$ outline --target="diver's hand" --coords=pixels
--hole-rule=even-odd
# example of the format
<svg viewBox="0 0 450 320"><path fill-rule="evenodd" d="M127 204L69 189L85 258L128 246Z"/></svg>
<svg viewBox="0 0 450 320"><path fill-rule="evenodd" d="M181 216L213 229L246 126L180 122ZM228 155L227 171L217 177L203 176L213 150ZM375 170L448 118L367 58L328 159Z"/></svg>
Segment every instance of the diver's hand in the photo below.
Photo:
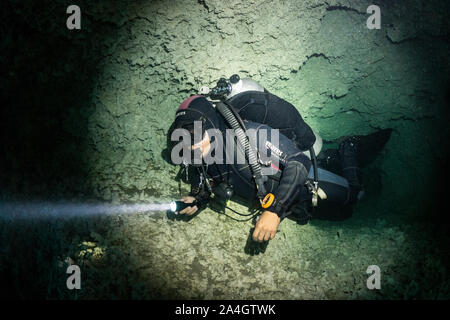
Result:
<svg viewBox="0 0 450 320"><path fill-rule="evenodd" d="M189 206L179 212L179 214L183 214L192 215L197 212L198 208L197 206ZM191 196L187 196L183 197L179 200L185 203L193 203L195 200L195 198Z"/></svg>
<svg viewBox="0 0 450 320"><path fill-rule="evenodd" d="M280 219L276 213L269 211L264 211L260 218L256 224L255 229L253 233L253 240L260 242L274 239L279 223L280 223Z"/></svg>

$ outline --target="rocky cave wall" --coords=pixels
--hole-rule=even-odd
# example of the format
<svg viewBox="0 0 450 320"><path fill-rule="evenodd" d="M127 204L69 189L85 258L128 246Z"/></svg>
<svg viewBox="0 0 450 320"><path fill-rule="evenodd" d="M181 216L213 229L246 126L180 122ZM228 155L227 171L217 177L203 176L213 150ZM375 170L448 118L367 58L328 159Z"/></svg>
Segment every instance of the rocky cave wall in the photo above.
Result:
<svg viewBox="0 0 450 320"><path fill-rule="evenodd" d="M5 58L10 79L5 77L6 87L15 85L23 90L21 97L15 97L14 104L23 107L33 105L37 116L53 118L56 132L77 145L62 141L58 147L54 167L63 162L74 163L75 168L67 176L77 176L77 169L84 172L83 180L77 181L79 187L105 199L168 194L173 187L174 168L165 161L166 134L178 104L204 84L212 85L219 77L238 73L243 77L251 77L272 92L292 102L312 127L326 139L332 139L342 135L367 133L379 128L391 127L397 130L388 148L398 149L396 166L417 161L417 152L428 158L434 132L426 126L439 112L439 107L443 102L448 69L446 40L448 26L441 3L413 1L407 3L396 1L381 1L382 30L369 30L366 26L366 8L372 3L367 1L233 2L158 1L100 2L95 5L82 2L82 30L69 31L65 27L65 1L30 6L19 6L10 1L5 24L14 16L20 22L11 22L10 27L26 21L29 32L11 31L3 44L11 52ZM43 131L31 118L22 119L21 126ZM410 148L398 148L409 138ZM28 131L19 136L26 143ZM76 161L67 158L76 153ZM21 115L17 108L11 113ZM43 136L51 138L50 130ZM30 83L24 83L24 74ZM68 157L60 159L62 153Z"/></svg>
<svg viewBox="0 0 450 320"><path fill-rule="evenodd" d="M96 198L109 201L141 201L166 200L181 196L188 188L176 178L179 169L168 163L167 134L177 105L204 85L213 85L218 78L236 73L259 82L271 92L293 103L313 129L325 139L333 139L343 135L369 133L381 128L394 128L394 134L377 162L364 172L371 182L368 187L370 197L358 207L356 214L382 227L391 214L422 216L436 191L431 188L447 158L448 117L448 37L447 4L441 1L368 1L364 0L250 1L77 1L82 13L81 30L68 30L65 26L67 1L18 2L10 0L1 4L1 94L5 103L2 109L3 170L0 174L4 198L56 198L75 199ZM186 280L185 269L178 278L167 274L151 281L160 281L158 288L173 284L178 296L201 297L240 297L239 288L245 287L246 269L239 267L239 260L265 270L271 263L295 265L295 258L285 259L284 255L304 253L314 260L314 248L285 247L286 243L297 241L296 225L287 223L285 236L272 246L273 257L260 267L232 246L246 240L246 229L208 211L195 222L174 222L176 226L142 217L127 221L143 235L154 230L162 238L147 245L151 258L165 256L158 245L174 237L181 242L195 238L208 225L214 224L210 231L231 236L231 242L215 242L205 233L204 238L223 248L211 261L231 259L230 272L243 275L243 282L235 283L232 291L204 293L204 273L211 265L200 258L208 255L199 243L183 249L199 280ZM343 233L342 226L318 224L301 236L327 242L326 248L333 245L334 238L327 238L327 228ZM366 28L367 8L371 3L381 7L382 25L380 31ZM285 273L264 278L268 286L298 278L300 273L280 267ZM318 292L316 287L293 292L289 297L327 297L326 291ZM260 289L243 293L243 297L285 296L281 292ZM346 292L328 292L328 297L356 297L358 291ZM97 242L118 243L92 232ZM388 228L381 232L389 239L389 233L405 232ZM355 244L349 242L341 247L351 253ZM220 277L220 269L213 270L209 277ZM401 249L405 240L399 240L395 249ZM343 253L335 250L333 254L336 258ZM378 240L376 233L368 241ZM144 244L135 244L136 248L145 248ZM376 255L376 245L370 252Z"/></svg>

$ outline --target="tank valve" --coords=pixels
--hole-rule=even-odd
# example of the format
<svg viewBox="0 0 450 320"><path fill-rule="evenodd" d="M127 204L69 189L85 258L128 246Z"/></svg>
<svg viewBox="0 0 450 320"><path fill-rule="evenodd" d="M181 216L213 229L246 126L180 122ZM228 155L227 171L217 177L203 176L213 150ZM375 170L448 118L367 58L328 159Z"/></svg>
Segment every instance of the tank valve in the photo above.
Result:
<svg viewBox="0 0 450 320"><path fill-rule="evenodd" d="M229 80L231 84L235 84L239 82L240 80L240 78L238 74L235 74L231 76Z"/></svg>
<svg viewBox="0 0 450 320"><path fill-rule="evenodd" d="M202 95L208 95L210 91L210 88L206 86L202 86L200 89L199 93Z"/></svg>

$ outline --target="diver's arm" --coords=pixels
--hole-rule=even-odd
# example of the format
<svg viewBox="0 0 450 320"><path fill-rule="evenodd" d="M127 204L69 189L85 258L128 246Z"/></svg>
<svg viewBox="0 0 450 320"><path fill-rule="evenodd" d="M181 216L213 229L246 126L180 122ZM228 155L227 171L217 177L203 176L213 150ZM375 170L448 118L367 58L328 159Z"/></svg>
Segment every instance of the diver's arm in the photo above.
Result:
<svg viewBox="0 0 450 320"><path fill-rule="evenodd" d="M275 237L279 224L281 220L277 214L273 212L268 211L264 211L257 222L252 236L254 241L258 241L259 242L271 240Z"/></svg>
<svg viewBox="0 0 450 320"><path fill-rule="evenodd" d="M192 167L188 167L188 181L190 184L190 192L188 196L184 196L179 200L185 203L191 203L196 202L196 205L186 207L178 213L183 214L192 215L198 211L204 209L207 205L209 201L211 194L205 186L201 181L200 173Z"/></svg>
<svg viewBox="0 0 450 320"><path fill-rule="evenodd" d="M194 189L198 192L194 193L192 192L193 190L191 187L191 191L190 196L193 196L197 202L199 206L199 209L202 209L206 207L210 199L211 195L211 194L207 189L204 185L203 187L199 189Z"/></svg>
<svg viewBox="0 0 450 320"><path fill-rule="evenodd" d="M210 197L209 193L205 194L201 193L194 196L190 195L182 197L180 201L188 204L196 202L194 206L189 206L178 212L181 214L193 215L195 213L199 210L201 210L205 208L208 202Z"/></svg>
<svg viewBox="0 0 450 320"><path fill-rule="evenodd" d="M283 171L278 188L273 192L275 199L271 206L265 210L267 210L275 213L282 219L287 216L287 210L296 199L306 181L311 164L310 160L302 153L289 160Z"/></svg>
<svg viewBox="0 0 450 320"><path fill-rule="evenodd" d="M189 196L182 197L180 200L181 201L188 204L191 203L196 202L196 204L192 206L189 206L180 211L179 213L182 214L192 215L198 211L204 209L209 201L210 197L210 193L203 190L197 193L196 193L194 197L191 189L191 192Z"/></svg>
<svg viewBox="0 0 450 320"><path fill-rule="evenodd" d="M188 206L186 207L182 210L177 213L182 214L192 215L198 211L198 209L197 205L192 205L194 206ZM186 204L190 204L196 201L195 197L189 196L185 196L181 198L180 201L186 203Z"/></svg>

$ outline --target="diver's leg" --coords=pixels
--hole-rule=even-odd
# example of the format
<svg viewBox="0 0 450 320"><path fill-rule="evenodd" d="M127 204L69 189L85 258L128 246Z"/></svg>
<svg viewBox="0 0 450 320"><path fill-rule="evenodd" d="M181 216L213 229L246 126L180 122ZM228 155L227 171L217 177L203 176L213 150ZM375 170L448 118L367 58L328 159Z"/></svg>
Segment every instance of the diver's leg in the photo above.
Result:
<svg viewBox="0 0 450 320"><path fill-rule="evenodd" d="M359 145L356 137L347 137L341 141L338 149L327 149L322 151L317 158L319 167L336 174L344 177L348 181L350 190L350 195L347 201L349 203L354 203L358 200L358 196L363 196L360 193L363 189L361 174L358 158L359 156Z"/></svg>
<svg viewBox="0 0 450 320"><path fill-rule="evenodd" d="M350 189L350 194L349 203L355 203L363 194L363 187L360 167L358 162L359 142L357 137L349 137L340 143L338 150L341 162L343 176L347 179Z"/></svg>
<svg viewBox="0 0 450 320"><path fill-rule="evenodd" d="M393 129L387 128L367 135L345 136L339 138L333 141L339 144L338 150L334 149L327 149L322 151L318 156L318 162L320 167L337 174L344 176L348 181L350 186L351 194L349 203L355 203L363 194L363 186L361 172L361 168L374 160L390 138Z"/></svg>
<svg viewBox="0 0 450 320"><path fill-rule="evenodd" d="M312 219L336 221L342 221L352 216L352 204L345 203L348 199L348 191L343 192L339 190L338 191L334 190L332 184L327 184L327 186L319 182L326 190L327 195L330 195L330 199L321 200L319 197L319 202L317 207L313 207L311 201L311 196L309 193L307 198L294 204L290 209L290 213L289 218L301 225L307 224ZM340 194L339 199L334 199L333 194L330 193L333 192L335 196ZM341 189L339 185L334 187Z"/></svg>
<svg viewBox="0 0 450 320"><path fill-rule="evenodd" d="M347 181L342 177L327 171L319 167L319 186L326 195L326 199L321 199L319 196L317 208L312 206L312 195L307 187L303 187L298 198L289 209L290 218L302 225L307 223L311 219L342 220L350 217L352 212L351 203L349 202L350 196L350 189ZM311 177L308 181L312 181Z"/></svg>
<svg viewBox="0 0 450 320"><path fill-rule="evenodd" d="M384 147L388 141L392 133L393 129L388 128L386 129L382 129L367 135L343 136L333 141L340 144L350 139L357 143L358 151L358 164L363 167L374 161Z"/></svg>
<svg viewBox="0 0 450 320"><path fill-rule="evenodd" d="M313 217L311 211L311 206L310 201L300 201L296 203L291 207L291 215L290 217L298 223L298 224L303 225L307 224L309 220Z"/></svg>
<svg viewBox="0 0 450 320"><path fill-rule="evenodd" d="M321 151L319 155L317 157L317 162L319 167L336 174L341 175L342 175L342 168L341 161L339 153L337 149L326 149Z"/></svg>

